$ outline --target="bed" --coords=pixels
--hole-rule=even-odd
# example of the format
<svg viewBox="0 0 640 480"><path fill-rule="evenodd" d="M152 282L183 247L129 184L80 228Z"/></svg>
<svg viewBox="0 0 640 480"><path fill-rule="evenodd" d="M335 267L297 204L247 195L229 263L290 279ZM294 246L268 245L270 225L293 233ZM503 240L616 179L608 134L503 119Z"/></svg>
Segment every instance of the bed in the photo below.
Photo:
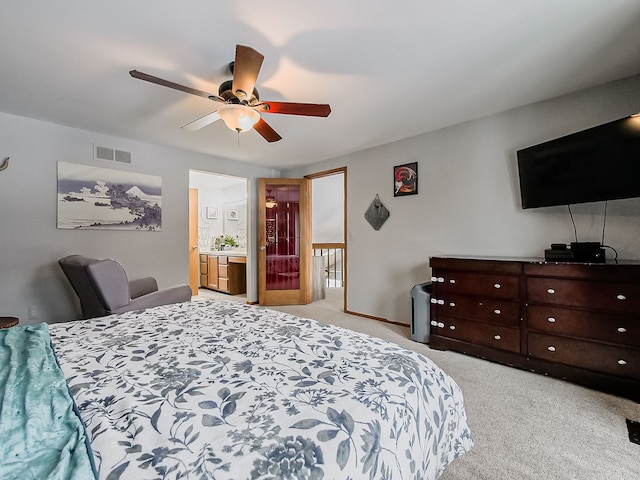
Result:
<svg viewBox="0 0 640 480"><path fill-rule="evenodd" d="M460 389L455 382L425 356L383 340L269 309L229 301L205 300L152 308L90 320L49 325L52 345L86 430L99 479L337 479L437 479L449 463L473 447Z"/></svg>

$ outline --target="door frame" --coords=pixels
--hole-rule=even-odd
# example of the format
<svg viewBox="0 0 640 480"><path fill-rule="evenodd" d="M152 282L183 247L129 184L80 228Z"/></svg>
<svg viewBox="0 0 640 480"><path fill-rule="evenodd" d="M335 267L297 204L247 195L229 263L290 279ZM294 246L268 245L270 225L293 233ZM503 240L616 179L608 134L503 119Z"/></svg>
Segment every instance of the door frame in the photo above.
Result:
<svg viewBox="0 0 640 480"><path fill-rule="evenodd" d="M348 257L347 224L348 226L347 217L347 167L345 166L306 175L304 177L311 180L338 174L343 174L343 241L344 245L343 260L344 277L343 292L343 311L348 314L347 301L348 297L347 293L348 285ZM311 215L313 215L313 210L311 207ZM310 204L312 205L312 200Z"/></svg>
<svg viewBox="0 0 640 480"><path fill-rule="evenodd" d="M197 296L200 284L199 263L199 250L198 227L198 213L199 209L198 200L198 189L189 187L189 227L189 285L192 292L192 296Z"/></svg>
<svg viewBox="0 0 640 480"><path fill-rule="evenodd" d="M246 249L247 269L246 273L247 303L258 303L251 300L257 298L257 292L255 282L251 279L255 277L254 268L255 257L254 250L255 246L254 239L254 223L253 190L254 178L240 175L223 173L218 171L206 170L195 168L189 168L190 179L189 182L189 189L195 188L191 180L191 173L198 175L217 177L228 177L243 181L245 186L245 195L246 233L245 237L246 245ZM196 229L198 229L199 221L204 213L199 210L199 201L196 207L198 211L195 221ZM223 221L225 212L220 209L219 216L220 221ZM199 275L200 265L199 261L197 265L198 279L199 284ZM191 276L191 267L189 273Z"/></svg>

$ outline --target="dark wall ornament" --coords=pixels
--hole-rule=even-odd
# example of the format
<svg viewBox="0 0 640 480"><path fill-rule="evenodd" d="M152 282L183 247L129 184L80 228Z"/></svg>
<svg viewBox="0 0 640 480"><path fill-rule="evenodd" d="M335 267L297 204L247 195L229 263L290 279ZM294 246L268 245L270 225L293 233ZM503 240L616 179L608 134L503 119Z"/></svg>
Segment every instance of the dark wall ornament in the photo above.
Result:
<svg viewBox="0 0 640 480"><path fill-rule="evenodd" d="M375 198L372 202L367 210L364 215L366 219L375 230L379 230L389 217L390 213L386 207L382 203L377 193Z"/></svg>
<svg viewBox="0 0 640 480"><path fill-rule="evenodd" d="M418 193L418 165L416 161L411 163L395 166L393 171L394 179L394 197L399 196L413 195Z"/></svg>

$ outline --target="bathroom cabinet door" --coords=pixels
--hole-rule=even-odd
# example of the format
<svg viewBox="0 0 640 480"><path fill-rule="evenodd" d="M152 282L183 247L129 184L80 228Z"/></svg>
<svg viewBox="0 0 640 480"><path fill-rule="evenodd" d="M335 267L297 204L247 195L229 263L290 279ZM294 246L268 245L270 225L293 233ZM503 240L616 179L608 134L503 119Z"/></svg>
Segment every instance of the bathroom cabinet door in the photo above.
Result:
<svg viewBox="0 0 640 480"><path fill-rule="evenodd" d="M218 289L218 257L214 255L208 255L208 279L207 288Z"/></svg>

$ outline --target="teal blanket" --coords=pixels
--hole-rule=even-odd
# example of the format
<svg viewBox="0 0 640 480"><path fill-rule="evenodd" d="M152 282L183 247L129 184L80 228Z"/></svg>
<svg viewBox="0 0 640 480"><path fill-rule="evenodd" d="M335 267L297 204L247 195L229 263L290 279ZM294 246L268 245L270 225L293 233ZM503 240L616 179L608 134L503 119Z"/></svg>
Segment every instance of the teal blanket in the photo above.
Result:
<svg viewBox="0 0 640 480"><path fill-rule="evenodd" d="M0 478L4 480L14 479L27 480L87 480L96 478L84 427L76 412L75 405L52 348L47 324L0 329Z"/></svg>

